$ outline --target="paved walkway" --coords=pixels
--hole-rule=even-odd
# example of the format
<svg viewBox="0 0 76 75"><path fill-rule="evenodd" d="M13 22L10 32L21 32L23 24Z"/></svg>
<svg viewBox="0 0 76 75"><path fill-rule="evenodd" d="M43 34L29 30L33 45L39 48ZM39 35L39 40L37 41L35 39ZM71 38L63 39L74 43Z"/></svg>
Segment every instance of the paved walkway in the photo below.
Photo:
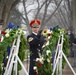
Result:
<svg viewBox="0 0 76 75"><path fill-rule="evenodd" d="M27 60L23 62L23 66L24 65L27 72L29 71L29 60L28 62ZM23 69L19 71L19 75L26 75Z"/></svg>
<svg viewBox="0 0 76 75"><path fill-rule="evenodd" d="M69 66L68 65L67 63L64 68L63 73L62 75L74 75L71 70ZM75 61L73 60L75 60L73 56L72 59L70 56L68 59L70 63L75 71L76 73L76 66L74 64ZM28 69L29 65L27 63L29 62L25 61L23 63L27 71L28 71L29 67ZM25 74L23 70L24 69L21 70L19 75L25 75Z"/></svg>
<svg viewBox="0 0 76 75"><path fill-rule="evenodd" d="M69 64L66 64L64 70L63 71L63 75L74 75L69 66L67 65ZM75 61L74 57L69 57L68 59L74 70L76 73L76 66L75 63L74 65Z"/></svg>

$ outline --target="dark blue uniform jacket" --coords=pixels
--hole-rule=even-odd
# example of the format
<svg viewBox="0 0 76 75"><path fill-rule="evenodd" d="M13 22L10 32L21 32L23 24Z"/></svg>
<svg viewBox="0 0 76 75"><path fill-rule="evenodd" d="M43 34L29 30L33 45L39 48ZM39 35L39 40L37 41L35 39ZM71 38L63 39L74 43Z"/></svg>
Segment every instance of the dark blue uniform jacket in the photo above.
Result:
<svg viewBox="0 0 76 75"><path fill-rule="evenodd" d="M33 68L35 64L35 59L39 57L38 51L40 51L41 55L42 53L42 47L45 41L43 36L39 34L40 35L35 35L33 32L32 34L27 36L27 40L29 44L30 48L31 55L30 56L30 62L29 75L35 75Z"/></svg>

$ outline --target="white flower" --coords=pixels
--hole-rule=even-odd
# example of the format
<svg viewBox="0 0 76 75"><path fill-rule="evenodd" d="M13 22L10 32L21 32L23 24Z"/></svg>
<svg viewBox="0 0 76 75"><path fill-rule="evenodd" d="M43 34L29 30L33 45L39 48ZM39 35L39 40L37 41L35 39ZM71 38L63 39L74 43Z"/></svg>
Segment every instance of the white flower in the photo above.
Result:
<svg viewBox="0 0 76 75"><path fill-rule="evenodd" d="M48 28L47 30L47 34L48 33L52 34L52 30L51 32Z"/></svg>
<svg viewBox="0 0 76 75"><path fill-rule="evenodd" d="M26 33L26 31L23 31L24 36Z"/></svg>
<svg viewBox="0 0 76 75"><path fill-rule="evenodd" d="M50 59L47 59L47 62L50 62Z"/></svg>
<svg viewBox="0 0 76 75"><path fill-rule="evenodd" d="M39 61L43 64L44 62L44 58L42 56Z"/></svg>
<svg viewBox="0 0 76 75"><path fill-rule="evenodd" d="M35 70L37 70L37 67L35 66L32 68Z"/></svg>
<svg viewBox="0 0 76 75"><path fill-rule="evenodd" d="M48 36L48 39L52 38L50 37L52 36Z"/></svg>
<svg viewBox="0 0 76 75"><path fill-rule="evenodd" d="M36 58L36 62L37 62L41 59L38 58Z"/></svg>
<svg viewBox="0 0 76 75"><path fill-rule="evenodd" d="M38 61L43 64L44 62L44 58L42 57L38 58L36 58L36 62L38 62Z"/></svg>
<svg viewBox="0 0 76 75"><path fill-rule="evenodd" d="M60 30L60 34L62 34L62 32Z"/></svg>
<svg viewBox="0 0 76 75"><path fill-rule="evenodd" d="M6 29L5 31L6 33L10 33L11 29Z"/></svg>
<svg viewBox="0 0 76 75"><path fill-rule="evenodd" d="M26 25L21 25L21 28L24 29L26 28Z"/></svg>
<svg viewBox="0 0 76 75"><path fill-rule="evenodd" d="M9 37L9 36L8 32L6 35L5 33L5 37Z"/></svg>
<svg viewBox="0 0 76 75"><path fill-rule="evenodd" d="M19 35L21 33L22 33L23 30L20 28L18 30Z"/></svg>
<svg viewBox="0 0 76 75"><path fill-rule="evenodd" d="M8 59L8 55L6 58Z"/></svg>
<svg viewBox="0 0 76 75"><path fill-rule="evenodd" d="M49 50L47 50L46 53L48 55L52 52Z"/></svg>

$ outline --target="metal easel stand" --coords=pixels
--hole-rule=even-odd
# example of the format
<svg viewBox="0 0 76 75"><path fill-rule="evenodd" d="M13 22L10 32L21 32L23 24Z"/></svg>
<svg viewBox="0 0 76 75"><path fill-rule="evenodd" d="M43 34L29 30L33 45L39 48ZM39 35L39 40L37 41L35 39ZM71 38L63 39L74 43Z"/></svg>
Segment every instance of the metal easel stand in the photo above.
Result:
<svg viewBox="0 0 76 75"><path fill-rule="evenodd" d="M11 75L12 74L12 70L16 71L15 72L15 74L13 75L17 75L18 70L17 72L18 61L19 62L25 73L25 75L28 75L28 73L24 66L22 62L18 56L19 49L20 41L20 34L17 39L18 40L15 39L12 45L10 54L7 64L4 74L5 75Z"/></svg>
<svg viewBox="0 0 76 75"><path fill-rule="evenodd" d="M69 66L74 75L76 75L75 71L74 70L69 62L67 58L62 50L63 44L63 34L61 34L59 38L56 51L53 65L53 70L52 75L54 75L55 71L56 73L56 75L62 75L62 58L63 56Z"/></svg>

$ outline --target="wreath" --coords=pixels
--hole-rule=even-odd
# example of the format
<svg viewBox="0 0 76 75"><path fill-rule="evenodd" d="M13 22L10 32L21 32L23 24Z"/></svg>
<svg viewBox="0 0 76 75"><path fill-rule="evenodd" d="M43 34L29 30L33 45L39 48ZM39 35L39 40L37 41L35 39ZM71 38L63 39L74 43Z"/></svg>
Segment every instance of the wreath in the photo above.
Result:
<svg viewBox="0 0 76 75"><path fill-rule="evenodd" d="M63 45L63 49L62 49L65 55L67 56L69 53L69 38L66 34L66 30L62 28L58 27L60 26L56 26L51 29L45 29L42 31L42 35L46 37L45 40L46 38L48 42L45 43L43 47L44 47L43 54L42 56L39 52L39 55L40 57L36 59L36 62L34 68L33 68L36 73L36 75L51 75L52 74L53 66L53 61L55 52L57 45L57 44L60 34L63 34L64 35L64 39L63 42L64 40ZM63 69L66 63L64 57L63 59L62 65Z"/></svg>
<svg viewBox="0 0 76 75"><path fill-rule="evenodd" d="M26 48L27 50L27 45L26 47L27 43L26 40L24 36L26 33L27 32L22 30L24 29L20 28L16 28L18 27L14 28L8 28L0 32L2 33L0 34L2 37L0 39L0 74L2 74L3 68L6 67L6 66L10 52L11 46L12 48L12 44L15 38L16 40L20 34L21 35L20 39L21 43L20 41L19 52L19 54L18 52L19 57L21 60L22 62L25 58L25 55L27 51ZM18 65L19 68L17 69L19 70L22 68L20 67L22 66Z"/></svg>

